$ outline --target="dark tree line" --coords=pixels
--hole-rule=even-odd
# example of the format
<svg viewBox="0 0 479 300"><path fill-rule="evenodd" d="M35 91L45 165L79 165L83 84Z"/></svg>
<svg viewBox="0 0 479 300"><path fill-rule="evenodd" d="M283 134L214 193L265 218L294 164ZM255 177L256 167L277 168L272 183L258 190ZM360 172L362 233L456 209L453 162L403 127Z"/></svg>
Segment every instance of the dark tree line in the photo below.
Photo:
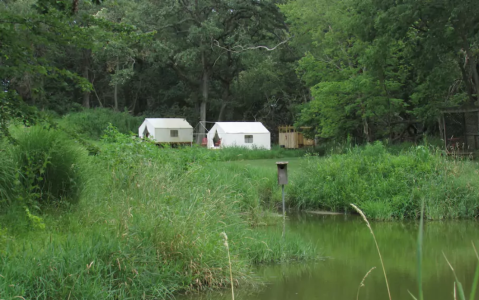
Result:
<svg viewBox="0 0 479 300"><path fill-rule="evenodd" d="M185 117L193 124L203 121L232 120L261 120L273 131L277 125L292 124L311 127L311 134L324 138L344 138L350 135L366 141L384 138L394 139L417 124L435 134L441 108L466 104L477 105L479 88L479 7L471 0L394 1L384 0L293 0L289 1L271 0L141 0L134 1L114 0L7 0L0 3L0 75L4 92L0 97L1 128L5 129L10 119L19 118L28 121L34 112L33 107L62 114L87 108L104 107L137 115L164 117Z"/></svg>

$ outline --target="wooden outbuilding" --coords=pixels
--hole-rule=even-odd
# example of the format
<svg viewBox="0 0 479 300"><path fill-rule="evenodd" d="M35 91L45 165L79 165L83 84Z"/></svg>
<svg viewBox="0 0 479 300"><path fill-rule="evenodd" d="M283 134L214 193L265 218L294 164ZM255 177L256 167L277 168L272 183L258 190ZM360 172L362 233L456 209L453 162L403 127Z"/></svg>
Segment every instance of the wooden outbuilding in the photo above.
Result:
<svg viewBox="0 0 479 300"><path fill-rule="evenodd" d="M449 153L461 155L472 155L472 152L479 149L479 107L470 105L470 106L463 105L462 107L442 109L442 116L440 120L440 131L445 144L446 151Z"/></svg>
<svg viewBox="0 0 479 300"><path fill-rule="evenodd" d="M305 138L301 130L306 130L310 128L306 127L301 127L297 129L293 126L278 126L279 136L279 146L290 149L296 149L309 146L314 146L315 144L314 140L312 139Z"/></svg>

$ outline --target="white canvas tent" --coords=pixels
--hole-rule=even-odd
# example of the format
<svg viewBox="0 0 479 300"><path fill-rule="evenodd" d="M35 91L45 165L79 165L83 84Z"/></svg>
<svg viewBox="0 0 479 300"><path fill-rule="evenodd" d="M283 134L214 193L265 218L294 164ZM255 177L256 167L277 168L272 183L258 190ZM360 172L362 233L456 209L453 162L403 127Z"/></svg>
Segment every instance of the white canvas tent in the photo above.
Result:
<svg viewBox="0 0 479 300"><path fill-rule="evenodd" d="M271 149L270 132L266 129L262 123L258 122L216 122L215 124L208 133L207 138L207 146L209 149L216 148L215 143L217 139L221 139L219 147L239 147Z"/></svg>
<svg viewBox="0 0 479 300"><path fill-rule="evenodd" d="M177 118L146 118L142 124L139 128L139 137L142 138L147 137L154 140L159 143L193 143L193 128L185 119Z"/></svg>

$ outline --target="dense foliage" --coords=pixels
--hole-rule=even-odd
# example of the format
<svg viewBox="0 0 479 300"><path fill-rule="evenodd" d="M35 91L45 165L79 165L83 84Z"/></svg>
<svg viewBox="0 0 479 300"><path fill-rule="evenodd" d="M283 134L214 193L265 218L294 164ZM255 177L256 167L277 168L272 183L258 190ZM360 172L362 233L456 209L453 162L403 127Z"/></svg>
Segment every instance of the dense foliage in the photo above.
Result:
<svg viewBox="0 0 479 300"><path fill-rule="evenodd" d="M1 127L5 134L8 119L19 118L28 122L35 121L35 111L30 111L31 106L64 114L86 108L103 107L138 115L169 117L185 117L195 126L199 120L260 120L272 127L282 123L291 123L295 104L305 100L302 86L294 71L294 62L298 56L285 42L289 37L283 18L274 0L262 1L229 1L219 0L197 1L98 1L66 1L23 0L19 1L3 1L0 5L0 78L2 87L6 92L0 98Z"/></svg>
<svg viewBox="0 0 479 300"><path fill-rule="evenodd" d="M425 202L425 218L432 219L471 218L476 217L479 211L478 185L474 175L476 164L465 161L448 160L443 157L441 152L437 152L432 148L421 146L410 148L398 154L391 154L384 145L379 143L362 148L358 147L351 148L344 154L319 159L313 156L301 175L296 177L290 188L290 205L303 209L321 209L340 212L351 211L350 203L354 203L362 209L369 218L385 220L419 218L422 200Z"/></svg>
<svg viewBox="0 0 479 300"><path fill-rule="evenodd" d="M280 124L293 124L311 127L310 134L324 138L343 139L352 135L359 142L385 138L400 140L426 132L436 134L442 127L437 124L440 108L462 104L474 106L479 92L478 58L479 10L473 1L444 0L422 1L342 0L338 1L316 0L227 1L223 0L141 1L134 2L122 0L88 1L8 0L0 3L0 80L5 93L0 94L0 128L5 134L8 120L18 117L28 123L35 120L36 114L32 106L65 114L82 108L103 107L138 115L169 117L186 117L194 126L200 121L233 120L260 120L273 130Z"/></svg>
<svg viewBox="0 0 479 300"><path fill-rule="evenodd" d="M409 131L411 136L423 132L436 133L441 127L437 125L440 108L462 104L475 105L479 91L478 61L479 21L479 10L473 1L440 0L422 1L342 0L338 1L316 0L293 0L280 7L286 16L292 32L298 37L292 43L305 54L299 61L298 74L311 90L312 100L302 107L302 113L297 121L297 125L309 125L316 128L316 133L325 138L345 138L348 134L360 138L363 142L383 138L400 139Z"/></svg>

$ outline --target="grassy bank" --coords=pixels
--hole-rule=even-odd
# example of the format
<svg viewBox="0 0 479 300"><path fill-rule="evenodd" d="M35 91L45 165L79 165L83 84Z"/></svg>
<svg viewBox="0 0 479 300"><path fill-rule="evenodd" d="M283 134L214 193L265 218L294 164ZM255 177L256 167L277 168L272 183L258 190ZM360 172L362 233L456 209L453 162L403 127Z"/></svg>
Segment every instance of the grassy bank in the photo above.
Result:
<svg viewBox="0 0 479 300"><path fill-rule="evenodd" d="M279 232L264 229L264 225L280 226L281 219L273 216L267 208L274 202L276 186L274 173L234 165L219 167L221 157L205 156L201 149L160 149L153 144L141 142L110 128L100 145L101 151L97 156L84 156L75 163L75 176L67 176L68 180L76 180L75 191L79 192L78 201L70 202L68 193L42 195L38 190L26 201L25 187L35 188L42 181L47 187L53 178L46 176L41 166L56 167L48 151L30 149L26 157L42 157L37 155L44 152L46 158L24 163L17 158L5 176L2 172L2 178L7 184L0 185L1 196L9 194L9 201L0 202L0 296L7 299L16 297L58 299L76 298L97 299L165 299L178 292L228 287L230 283L227 253L221 233L227 233L232 263L234 285L254 284L259 282L250 269L253 264L317 258L316 250L295 236L287 236L283 245ZM0 155L0 161L18 152L19 146L8 145ZM31 166L30 181L24 180L17 175L24 165ZM4 187L19 185L22 189L9 190ZM81 147L74 141L68 140L71 145Z"/></svg>
<svg viewBox="0 0 479 300"><path fill-rule="evenodd" d="M475 162L448 159L440 152L426 146L412 147L397 154L392 154L381 142L363 147L350 148L346 154L329 156L324 158L311 157L304 169L290 184L288 192L290 205L302 209L318 209L343 212L350 211L349 203L354 203L360 207L369 218L383 220L414 218L419 216L421 200L425 200L425 218L432 219L473 218L477 215L479 206L479 183L476 179L477 169Z"/></svg>

